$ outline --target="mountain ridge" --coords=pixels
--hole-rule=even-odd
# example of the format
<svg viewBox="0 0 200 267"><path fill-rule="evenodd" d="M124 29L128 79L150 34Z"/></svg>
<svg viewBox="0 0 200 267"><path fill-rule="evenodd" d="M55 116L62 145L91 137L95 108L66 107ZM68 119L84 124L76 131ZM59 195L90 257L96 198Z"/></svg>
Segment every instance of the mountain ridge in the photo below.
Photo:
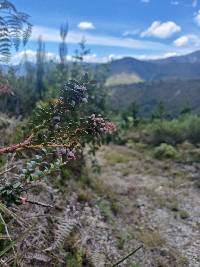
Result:
<svg viewBox="0 0 200 267"><path fill-rule="evenodd" d="M125 57L121 59L114 60L108 63L109 70L109 76L122 73L120 72L129 73L133 73L139 76L143 80L150 81L152 80L181 79L185 80L190 79L196 79L200 77L200 50L199 50L192 53L180 56L175 56L164 59L150 60L140 60L133 57Z"/></svg>

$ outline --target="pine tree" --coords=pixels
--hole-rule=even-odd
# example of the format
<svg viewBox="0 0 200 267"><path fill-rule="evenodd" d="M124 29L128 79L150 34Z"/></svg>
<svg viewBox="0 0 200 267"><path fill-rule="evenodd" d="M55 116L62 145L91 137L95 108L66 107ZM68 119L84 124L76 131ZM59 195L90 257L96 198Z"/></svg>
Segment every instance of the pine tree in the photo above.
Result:
<svg viewBox="0 0 200 267"><path fill-rule="evenodd" d="M37 66L36 73L36 91L39 99L42 99L45 89L44 80L44 73L45 75L44 67L46 59L45 52L45 45L43 41L41 35L38 39L38 46L36 58L36 68Z"/></svg>
<svg viewBox="0 0 200 267"><path fill-rule="evenodd" d="M67 80L68 73L67 64L67 59L68 49L66 41L67 36L68 32L68 24L66 21L66 23L61 25L60 30L60 34L61 42L59 46L60 65L61 76L62 82L65 80Z"/></svg>

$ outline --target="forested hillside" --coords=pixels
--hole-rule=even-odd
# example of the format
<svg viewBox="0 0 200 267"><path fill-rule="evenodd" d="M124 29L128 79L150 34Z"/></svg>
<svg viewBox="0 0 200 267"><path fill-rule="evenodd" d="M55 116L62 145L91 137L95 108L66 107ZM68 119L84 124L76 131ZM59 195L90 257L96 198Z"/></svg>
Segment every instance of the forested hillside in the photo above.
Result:
<svg viewBox="0 0 200 267"><path fill-rule="evenodd" d="M171 116L176 116L182 112L184 108L188 108L195 113L200 113L200 80L195 79L193 80L174 80L156 81L125 85L120 85L107 88L109 90L113 108L117 110L120 109L125 109L129 106L134 102L138 104L142 115L149 116L156 108L161 101L165 108L167 113Z"/></svg>

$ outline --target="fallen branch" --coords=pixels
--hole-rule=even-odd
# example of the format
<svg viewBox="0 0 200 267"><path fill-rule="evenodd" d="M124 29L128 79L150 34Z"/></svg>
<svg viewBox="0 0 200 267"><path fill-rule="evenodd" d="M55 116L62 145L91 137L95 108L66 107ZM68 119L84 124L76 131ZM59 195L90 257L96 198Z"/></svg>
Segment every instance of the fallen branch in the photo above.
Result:
<svg viewBox="0 0 200 267"><path fill-rule="evenodd" d="M52 205L40 202L28 200L26 200L26 202L31 204L38 205L44 207L48 207L53 208L53 206Z"/></svg>
<svg viewBox="0 0 200 267"><path fill-rule="evenodd" d="M110 267L115 267L122 263L123 262L127 259L134 254L143 247L142 245L140 246L126 256Z"/></svg>

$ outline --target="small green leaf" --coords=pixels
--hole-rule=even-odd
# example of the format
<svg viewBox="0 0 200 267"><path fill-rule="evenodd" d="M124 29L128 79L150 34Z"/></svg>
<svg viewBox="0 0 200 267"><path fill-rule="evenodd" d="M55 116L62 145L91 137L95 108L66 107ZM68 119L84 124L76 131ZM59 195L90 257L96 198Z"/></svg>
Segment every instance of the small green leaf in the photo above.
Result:
<svg viewBox="0 0 200 267"><path fill-rule="evenodd" d="M21 186L21 184L22 183L18 182L14 184L13 185L14 190L15 189Z"/></svg>

